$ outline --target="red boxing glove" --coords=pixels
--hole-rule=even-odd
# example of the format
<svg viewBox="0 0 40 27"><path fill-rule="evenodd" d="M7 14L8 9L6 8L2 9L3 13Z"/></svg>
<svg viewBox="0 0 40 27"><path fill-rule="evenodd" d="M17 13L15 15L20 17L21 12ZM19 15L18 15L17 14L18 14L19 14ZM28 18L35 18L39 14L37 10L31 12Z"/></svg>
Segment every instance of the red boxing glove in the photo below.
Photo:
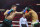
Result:
<svg viewBox="0 0 40 27"><path fill-rule="evenodd" d="M28 13L27 9L25 13Z"/></svg>

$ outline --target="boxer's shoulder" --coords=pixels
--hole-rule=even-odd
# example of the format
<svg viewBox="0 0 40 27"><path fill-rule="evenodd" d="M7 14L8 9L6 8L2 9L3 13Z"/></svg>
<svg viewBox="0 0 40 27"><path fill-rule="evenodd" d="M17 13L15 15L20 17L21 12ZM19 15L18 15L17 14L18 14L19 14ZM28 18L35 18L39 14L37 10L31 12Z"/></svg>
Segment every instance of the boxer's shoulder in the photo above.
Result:
<svg viewBox="0 0 40 27"><path fill-rule="evenodd" d="M32 13L32 11L30 11L27 13Z"/></svg>
<svg viewBox="0 0 40 27"><path fill-rule="evenodd" d="M11 10L6 10L7 12Z"/></svg>
<svg viewBox="0 0 40 27"><path fill-rule="evenodd" d="M10 10L5 10L8 11Z"/></svg>

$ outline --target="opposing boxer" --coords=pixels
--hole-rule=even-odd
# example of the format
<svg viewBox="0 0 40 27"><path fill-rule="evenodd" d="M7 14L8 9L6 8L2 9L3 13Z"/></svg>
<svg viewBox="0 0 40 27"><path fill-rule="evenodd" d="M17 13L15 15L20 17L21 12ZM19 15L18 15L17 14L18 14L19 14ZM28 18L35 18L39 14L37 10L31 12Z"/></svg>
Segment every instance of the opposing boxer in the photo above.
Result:
<svg viewBox="0 0 40 27"><path fill-rule="evenodd" d="M3 22L3 26L1 27L12 27L12 21L15 15L17 14L21 14L25 13L26 9L21 12L17 12L16 10L17 6L13 5L12 6L10 10L6 10L6 12L4 12L4 14L5 18Z"/></svg>
<svg viewBox="0 0 40 27"><path fill-rule="evenodd" d="M24 14L31 16L32 20L31 26L32 25L31 27L39 27L39 22L37 13L32 9L28 8L27 11L29 12Z"/></svg>

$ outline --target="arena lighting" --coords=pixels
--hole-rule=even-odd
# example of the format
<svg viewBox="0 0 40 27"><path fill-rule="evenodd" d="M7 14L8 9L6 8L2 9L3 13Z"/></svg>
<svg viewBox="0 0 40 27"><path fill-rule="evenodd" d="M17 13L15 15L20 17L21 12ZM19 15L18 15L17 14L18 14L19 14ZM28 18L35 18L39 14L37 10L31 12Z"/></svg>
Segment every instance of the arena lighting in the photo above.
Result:
<svg viewBox="0 0 40 27"><path fill-rule="evenodd" d="M16 5L20 5L18 2Z"/></svg>
<svg viewBox="0 0 40 27"><path fill-rule="evenodd" d="M40 4L36 4L36 5L40 5Z"/></svg>

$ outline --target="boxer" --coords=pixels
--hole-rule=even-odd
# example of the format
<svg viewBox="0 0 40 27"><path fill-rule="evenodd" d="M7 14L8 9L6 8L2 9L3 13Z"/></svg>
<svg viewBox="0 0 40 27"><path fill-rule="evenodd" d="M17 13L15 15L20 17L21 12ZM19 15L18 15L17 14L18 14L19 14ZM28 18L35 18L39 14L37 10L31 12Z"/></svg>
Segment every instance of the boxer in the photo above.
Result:
<svg viewBox="0 0 40 27"><path fill-rule="evenodd" d="M4 19L2 24L4 25L1 27L12 27L12 21L16 14L21 14L25 13L26 9L21 12L17 12L16 10L17 6L16 5L12 5L12 6L10 10L6 10L6 12L4 12L5 19Z"/></svg>
<svg viewBox="0 0 40 27"><path fill-rule="evenodd" d="M32 20L32 24L31 22L32 26L33 27L39 27L39 22L37 13L32 9L28 8L27 11L29 12L24 14L26 15L29 16L27 15L31 16Z"/></svg>

